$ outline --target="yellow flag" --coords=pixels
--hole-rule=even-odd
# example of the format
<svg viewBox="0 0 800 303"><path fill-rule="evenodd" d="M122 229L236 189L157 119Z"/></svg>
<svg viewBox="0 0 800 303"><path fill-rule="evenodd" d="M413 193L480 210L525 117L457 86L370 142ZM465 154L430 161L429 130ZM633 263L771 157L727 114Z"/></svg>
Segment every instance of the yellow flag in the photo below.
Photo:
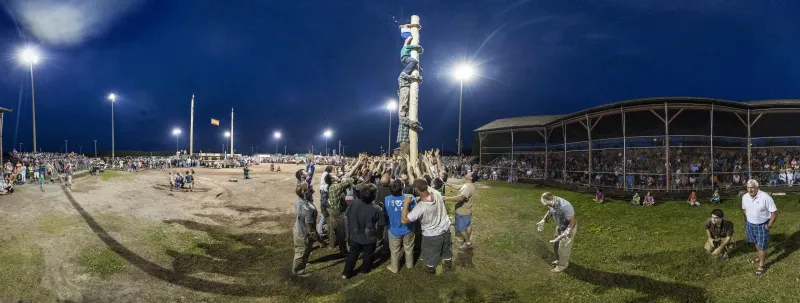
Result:
<svg viewBox="0 0 800 303"><path fill-rule="evenodd" d="M211 118L211 124L217 126L219 126L219 120Z"/></svg>

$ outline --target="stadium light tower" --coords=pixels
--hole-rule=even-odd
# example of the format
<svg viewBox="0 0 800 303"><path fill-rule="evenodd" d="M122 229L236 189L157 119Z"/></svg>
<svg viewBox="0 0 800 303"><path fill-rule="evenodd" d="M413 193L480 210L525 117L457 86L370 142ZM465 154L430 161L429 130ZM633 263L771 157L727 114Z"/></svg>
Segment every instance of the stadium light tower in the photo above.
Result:
<svg viewBox="0 0 800 303"><path fill-rule="evenodd" d="M179 151L179 135L181 134L181 130L177 128L173 129L172 133L176 138L176 152Z"/></svg>
<svg viewBox="0 0 800 303"><path fill-rule="evenodd" d="M226 159L227 157L226 148L225 146L228 138L230 138L231 134L229 131L227 131L224 133L224 137L227 139L224 141L223 142L223 154Z"/></svg>
<svg viewBox="0 0 800 303"><path fill-rule="evenodd" d="M323 134L325 138L326 145L326 156L328 156L328 139L332 136L332 132L330 129L326 129Z"/></svg>
<svg viewBox="0 0 800 303"><path fill-rule="evenodd" d="M115 94L111 93L112 94L109 94L108 98L111 102L111 114L112 122L111 126L112 140L112 160L115 159L115 141L114 120L114 105L116 98Z"/></svg>
<svg viewBox="0 0 800 303"><path fill-rule="evenodd" d="M36 126L35 112L35 98L34 81L33 66L39 62L40 57L37 50L31 47L29 47L24 49L20 52L19 57L20 61L24 63L29 65L30 72L31 86L32 115L33 127L33 152L36 153L37 151Z"/></svg>
<svg viewBox="0 0 800 303"><path fill-rule="evenodd" d="M458 155L461 156L462 154L462 144L463 146L461 131L462 133L462 116L463 94L463 89L464 81L468 81L474 76L475 72L472 66L468 64L463 64L456 68L454 75L455 77L460 80L460 94L459 107L458 140L458 148L457 146Z"/></svg>
<svg viewBox="0 0 800 303"><path fill-rule="evenodd" d="M273 137L275 138L276 148L275 154L279 153L278 152L278 142L281 138L282 136L281 132L277 131L275 131Z"/></svg>
<svg viewBox="0 0 800 303"><path fill-rule="evenodd" d="M391 100L387 102L387 109L389 113L389 127L387 151L387 156L391 156L391 145L392 129L391 124L392 112L396 109L398 105L396 101L392 100Z"/></svg>

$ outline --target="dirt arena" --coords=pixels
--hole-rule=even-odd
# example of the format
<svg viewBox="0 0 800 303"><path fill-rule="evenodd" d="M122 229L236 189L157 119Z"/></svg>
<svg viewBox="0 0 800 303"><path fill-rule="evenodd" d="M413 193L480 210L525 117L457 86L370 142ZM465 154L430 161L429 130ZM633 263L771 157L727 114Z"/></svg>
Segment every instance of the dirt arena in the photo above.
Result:
<svg viewBox="0 0 800 303"><path fill-rule="evenodd" d="M0 251L0 256L22 256L23 260L0 275L0 302L22 300L29 301L173 301L220 298L226 295L247 296L272 295L262 282L261 290L248 288L243 281L248 279L248 271L259 266L259 259L247 257L248 249L271 246L269 235L288 235L284 247L290 251L295 179L294 172L301 167L294 165L281 165L283 172L269 172L269 164L253 166L250 179L244 181L241 169L216 169L196 168L194 192L169 191L168 171L151 170L132 173L109 171L101 175L76 178L72 190L68 191L58 184L46 184L43 191L35 185L18 186L16 195L0 196L0 226L3 230L0 240L6 251ZM276 274L289 269L291 260L269 260ZM229 249L245 256L214 256L215 249ZM203 242L209 245L228 245L232 247L202 247ZM211 258L196 258L199 253L209 254ZM232 262L252 262L254 264L225 264ZM21 274L25 283L15 284ZM239 182L229 182L234 177ZM126 262L119 262L119 255Z"/></svg>

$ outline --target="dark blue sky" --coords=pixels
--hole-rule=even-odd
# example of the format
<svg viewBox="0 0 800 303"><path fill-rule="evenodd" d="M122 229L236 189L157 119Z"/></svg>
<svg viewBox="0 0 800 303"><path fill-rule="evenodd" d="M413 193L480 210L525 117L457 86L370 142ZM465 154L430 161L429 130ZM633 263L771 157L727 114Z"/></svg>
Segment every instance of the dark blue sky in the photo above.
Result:
<svg viewBox="0 0 800 303"><path fill-rule="evenodd" d="M67 138L71 151L81 145L88 154L95 138L101 151L110 149L110 105L105 96L112 91L119 96L115 111L117 150L170 150L176 145L171 129L182 128L181 148L188 148L189 102L192 94L196 94L195 149L221 149L223 128L209 125L212 116L228 126L230 107L236 110L236 151L249 153L253 143L263 151L274 151L273 131L282 130L289 152L305 152L313 143L317 151L325 144L321 134L327 126L335 131L330 146L340 139L350 152L364 150L376 152L387 143L388 121L385 102L396 97L396 78L401 68L398 55L401 43L397 26L416 14L421 15L424 79L420 93L421 147L456 150L459 84L451 75L452 67L464 60L474 61L481 76L464 85L464 142L471 146L472 130L495 119L522 115L561 114L624 99L661 96L698 96L737 100L796 98L800 95L798 69L800 1L726 1L640 0L554 1L200 1L165 1L123 0L117 5L91 5L116 1L91 0L75 1L33 0L29 2L83 3L87 8L77 20L88 23L85 36L70 40L57 16L71 10L50 10L16 5L22 1L8 0L0 26L0 69L0 106L14 110L3 123L4 147L7 151L21 141L27 151L31 148L31 111L27 68L16 61L16 52L27 43L36 43L45 57L35 68L38 146L48 151L57 151Z"/></svg>

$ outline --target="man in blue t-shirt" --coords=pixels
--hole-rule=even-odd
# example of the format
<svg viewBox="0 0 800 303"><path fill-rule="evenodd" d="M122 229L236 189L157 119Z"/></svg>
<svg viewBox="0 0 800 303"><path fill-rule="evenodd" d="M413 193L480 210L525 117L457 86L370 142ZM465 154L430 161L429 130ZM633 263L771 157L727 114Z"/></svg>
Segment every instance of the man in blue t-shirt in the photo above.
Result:
<svg viewBox="0 0 800 303"><path fill-rule="evenodd" d="M384 202L385 210L389 220L389 237L390 259L390 264L387 269L396 274L399 270L399 260L404 250L406 258L406 268L413 268L413 255L415 236L413 228L413 223L407 224L402 224L402 212L405 196L411 196L412 201L409 207L409 212L416 204L415 199L410 195L403 194L404 183L399 180L393 180L390 185L390 191L392 195L386 197Z"/></svg>

